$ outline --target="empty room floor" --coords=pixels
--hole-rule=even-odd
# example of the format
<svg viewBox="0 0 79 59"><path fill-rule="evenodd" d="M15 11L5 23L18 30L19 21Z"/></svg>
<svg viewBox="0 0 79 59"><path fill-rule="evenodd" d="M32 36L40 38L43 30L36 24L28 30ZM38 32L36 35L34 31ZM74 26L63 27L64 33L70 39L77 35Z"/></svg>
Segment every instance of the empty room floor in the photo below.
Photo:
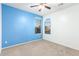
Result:
<svg viewBox="0 0 79 59"><path fill-rule="evenodd" d="M65 47L61 45L54 43L44 40L38 40L40 41L35 41L30 43L17 46L10 48L3 49L1 54L0 55L5 56L79 56L79 51L77 50L72 49L67 47Z"/></svg>

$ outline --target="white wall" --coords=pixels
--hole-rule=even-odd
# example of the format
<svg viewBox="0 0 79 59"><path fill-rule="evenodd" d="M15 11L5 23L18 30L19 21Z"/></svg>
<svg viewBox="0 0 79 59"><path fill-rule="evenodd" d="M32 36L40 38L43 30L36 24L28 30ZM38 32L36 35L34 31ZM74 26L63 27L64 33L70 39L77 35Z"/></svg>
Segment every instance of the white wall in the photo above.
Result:
<svg viewBox="0 0 79 59"><path fill-rule="evenodd" d="M45 20L45 19L50 17L51 19L51 33L52 34L48 35L43 32L44 36L43 34L43 39L53 42L64 45L65 46L75 49L79 50L79 4L72 6L61 11L60 11L53 13L50 15L44 17L44 22Z"/></svg>
<svg viewBox="0 0 79 59"><path fill-rule="evenodd" d="M2 24L1 13L1 3L0 5L0 53L1 51L1 46L2 34Z"/></svg>

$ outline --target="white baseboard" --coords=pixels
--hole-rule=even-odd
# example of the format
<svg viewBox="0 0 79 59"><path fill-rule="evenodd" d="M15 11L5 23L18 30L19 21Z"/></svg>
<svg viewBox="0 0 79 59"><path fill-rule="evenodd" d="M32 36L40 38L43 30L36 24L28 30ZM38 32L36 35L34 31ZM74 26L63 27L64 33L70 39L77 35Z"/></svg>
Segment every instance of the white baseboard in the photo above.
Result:
<svg viewBox="0 0 79 59"><path fill-rule="evenodd" d="M34 40L30 41L17 44L10 46L3 48L2 49L12 48L13 47L21 45L26 44L37 41L41 40L43 39L36 39L38 40Z"/></svg>
<svg viewBox="0 0 79 59"><path fill-rule="evenodd" d="M44 39L42 39L53 43L54 43L58 44L62 46L67 47L72 49L77 50L79 51L79 49L75 48L65 44L58 42L50 40Z"/></svg>

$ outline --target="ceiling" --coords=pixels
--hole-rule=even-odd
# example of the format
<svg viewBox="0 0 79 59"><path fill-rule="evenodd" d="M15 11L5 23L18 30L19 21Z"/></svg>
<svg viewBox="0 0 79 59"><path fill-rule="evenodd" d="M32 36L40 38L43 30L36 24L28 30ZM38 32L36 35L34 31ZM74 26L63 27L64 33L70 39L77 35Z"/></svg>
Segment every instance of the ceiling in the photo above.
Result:
<svg viewBox="0 0 79 59"><path fill-rule="evenodd" d="M31 12L42 16L49 14L54 12L59 11L61 10L69 7L75 5L75 3L63 3L63 5L58 5L61 3L48 3L48 6L52 8L49 10L45 8L40 12L39 12L37 7L32 8L29 6L35 5L40 3L8 3L5 5L8 5L22 10Z"/></svg>

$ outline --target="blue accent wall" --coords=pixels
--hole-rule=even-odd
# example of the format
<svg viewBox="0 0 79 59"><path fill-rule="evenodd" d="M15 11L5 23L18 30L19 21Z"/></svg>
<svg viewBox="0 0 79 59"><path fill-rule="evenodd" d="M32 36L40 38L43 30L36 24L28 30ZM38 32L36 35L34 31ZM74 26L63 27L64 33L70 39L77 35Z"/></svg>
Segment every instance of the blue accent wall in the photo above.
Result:
<svg viewBox="0 0 79 59"><path fill-rule="evenodd" d="M42 33L40 34L35 34L35 21L37 20L41 20L42 22L43 17L32 13L26 11L20 10L16 8L11 7L4 4L2 4L2 31L3 29L2 34L2 46L3 48L17 44L26 42L34 40L42 39ZM42 31L42 24L41 26L41 33Z"/></svg>

